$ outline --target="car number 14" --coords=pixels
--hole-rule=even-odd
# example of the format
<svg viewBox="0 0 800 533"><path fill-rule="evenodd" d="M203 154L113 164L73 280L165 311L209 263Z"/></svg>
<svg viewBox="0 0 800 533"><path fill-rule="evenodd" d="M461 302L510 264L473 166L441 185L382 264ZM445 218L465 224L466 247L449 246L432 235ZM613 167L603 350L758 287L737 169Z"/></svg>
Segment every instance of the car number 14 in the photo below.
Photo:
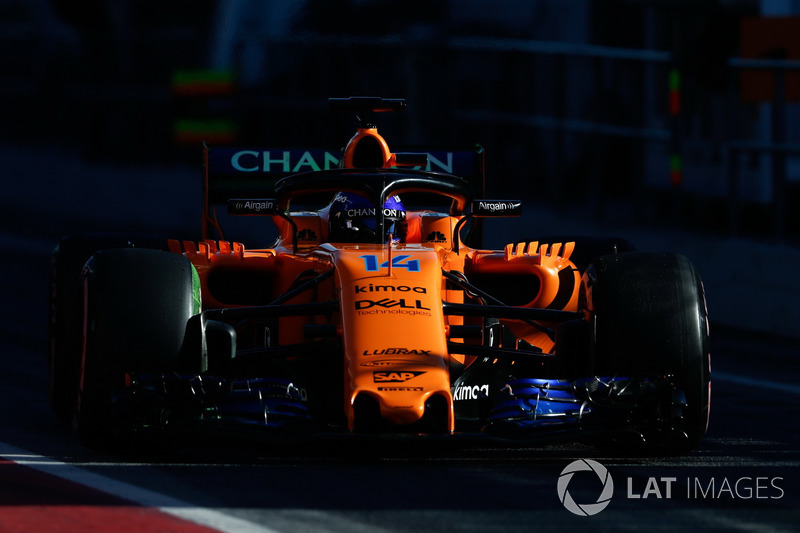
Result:
<svg viewBox="0 0 800 533"><path fill-rule="evenodd" d="M397 255L392 258L391 263L392 269L397 268L406 269L410 272L420 272L420 265L419 260L415 259L409 260L410 255ZM377 255L363 255L359 257L364 260L365 267L365 271L370 272L377 272L381 269L389 267L389 261L385 261L379 264Z"/></svg>

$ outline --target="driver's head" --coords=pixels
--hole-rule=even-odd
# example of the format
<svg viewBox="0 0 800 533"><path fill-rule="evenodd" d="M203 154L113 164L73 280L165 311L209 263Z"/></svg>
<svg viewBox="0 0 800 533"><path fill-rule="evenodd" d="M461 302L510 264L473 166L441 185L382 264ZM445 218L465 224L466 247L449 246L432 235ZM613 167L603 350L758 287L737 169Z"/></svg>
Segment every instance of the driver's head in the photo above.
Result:
<svg viewBox="0 0 800 533"><path fill-rule="evenodd" d="M333 242L373 243L381 241L376 232L377 226L377 214L374 205L364 197L354 193L340 192L335 197L330 207L329 214L329 240ZM407 226L405 210L398 196L392 196L386 200L383 206L384 226L384 233L387 238L391 234L394 242L405 242Z"/></svg>

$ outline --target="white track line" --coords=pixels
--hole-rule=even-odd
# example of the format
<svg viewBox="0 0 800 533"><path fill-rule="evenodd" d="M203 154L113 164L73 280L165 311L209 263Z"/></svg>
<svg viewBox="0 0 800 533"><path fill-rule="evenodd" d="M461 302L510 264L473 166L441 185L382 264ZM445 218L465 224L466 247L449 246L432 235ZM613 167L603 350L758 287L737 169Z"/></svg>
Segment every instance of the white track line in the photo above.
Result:
<svg viewBox="0 0 800 533"><path fill-rule="evenodd" d="M91 472L67 463L44 456L4 443L0 441L0 456L15 463L76 483L86 486L143 506L155 508L167 514L221 531L234 533L277 533L279 531L216 511L197 507L184 501Z"/></svg>

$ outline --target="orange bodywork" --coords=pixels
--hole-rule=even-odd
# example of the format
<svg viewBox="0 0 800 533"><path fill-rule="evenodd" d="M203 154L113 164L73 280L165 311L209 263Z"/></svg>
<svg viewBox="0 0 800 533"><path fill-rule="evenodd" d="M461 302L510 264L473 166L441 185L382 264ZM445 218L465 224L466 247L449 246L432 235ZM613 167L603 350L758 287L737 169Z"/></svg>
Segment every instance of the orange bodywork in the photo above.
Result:
<svg viewBox="0 0 800 533"><path fill-rule="evenodd" d="M508 295L507 305L577 311L580 276L570 258L575 243L509 245L502 251L474 250L461 242L456 226L463 217L428 211L407 211L408 234L405 243L369 244L328 243L327 209L316 212L290 212L285 216L271 216L280 233L277 242L269 249L247 250L239 243L205 241L200 243L171 241L171 250L189 257L200 278L203 309L269 304L291 289L300 277L318 276L333 269L333 275L314 289L280 303L291 304L338 302L338 313L328 315L280 317L278 334L281 344L306 342L305 326L312 324L334 326L340 344L343 369L343 414L351 431L355 425L357 399L366 395L378 405L381 418L396 426L412 424L423 417L428 400L439 395L449 407L446 430L453 432L455 424L450 372L451 364L469 365L476 357L460 354L452 346L475 341L449 337L450 327L483 322L463 316L445 315L442 303L478 303L478 299L446 281L442 271L459 273ZM375 128L360 128L343 152L342 167L357 168L360 160L373 162L376 168L393 168L398 160ZM551 354L554 340L529 323L511 319L500 321L520 340Z"/></svg>
<svg viewBox="0 0 800 533"><path fill-rule="evenodd" d="M571 244L531 245L498 252L471 249L461 243L459 253L454 253L449 243L361 244L315 244L300 248L296 253L282 244L272 249L246 250L241 244L209 241L199 243L171 241L172 251L185 254L193 263L199 276L204 310L244 305L229 299L239 293L228 287L223 295L214 285L215 274L222 273L247 279L258 277L268 280L269 290L261 295L252 295L247 304L266 304L287 291L298 276L309 271L319 274L334 268L335 275L315 291L305 292L285 303L311 303L338 299L340 312L326 322L336 326L341 338L344 373L343 411L351 430L354 423L354 403L360 394L371 396L379 405L382 418L398 426L416 422L424 415L426 401L435 395L443 397L450 409L448 428L452 432L455 424L449 371L451 360L469 364L470 358L448 351L448 326L463 324L465 317L443 315L442 302L462 303L469 298L460 290L448 288L441 270L464 272L467 276L488 279L500 284L510 276L529 279L538 289L519 302L522 307L552 307L560 298L559 309L576 311L580 277L570 260ZM320 323L321 317L281 317L278 335L282 343L303 342L305 324ZM515 335L547 353L553 350L553 341L539 330L521 321L503 320ZM418 215L429 228L454 226L457 218L441 215Z"/></svg>

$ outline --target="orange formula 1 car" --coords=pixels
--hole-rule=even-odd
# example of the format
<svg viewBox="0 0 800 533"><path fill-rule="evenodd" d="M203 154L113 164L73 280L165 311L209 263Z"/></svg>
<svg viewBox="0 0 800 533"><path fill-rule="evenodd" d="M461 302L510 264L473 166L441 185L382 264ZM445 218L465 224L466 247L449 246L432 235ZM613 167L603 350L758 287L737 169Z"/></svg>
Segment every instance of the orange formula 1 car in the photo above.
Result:
<svg viewBox="0 0 800 533"><path fill-rule="evenodd" d="M469 179L432 169L434 160L454 167L466 156L474 171L477 153L437 155L392 153L374 125L374 112L404 110L404 100L352 98L332 100L332 107L357 111L360 127L342 153L207 148L203 239L193 242L124 235L65 236L53 255L51 403L58 416L71 420L81 440L91 447L113 447L136 437L160 436L198 428L248 428L267 434L387 433L490 436L537 442L566 440L638 447L647 453L678 453L695 447L706 432L711 395L705 300L699 276L687 259L677 254L635 252L617 242L578 238L556 242L515 242L495 251L474 244L482 218L519 216L520 201L476 199ZM269 217L277 229L277 239L270 248L254 249L224 239L215 204L226 202L228 215ZM276 166L285 176L270 184ZM207 238L210 230L219 233L218 241Z"/></svg>

